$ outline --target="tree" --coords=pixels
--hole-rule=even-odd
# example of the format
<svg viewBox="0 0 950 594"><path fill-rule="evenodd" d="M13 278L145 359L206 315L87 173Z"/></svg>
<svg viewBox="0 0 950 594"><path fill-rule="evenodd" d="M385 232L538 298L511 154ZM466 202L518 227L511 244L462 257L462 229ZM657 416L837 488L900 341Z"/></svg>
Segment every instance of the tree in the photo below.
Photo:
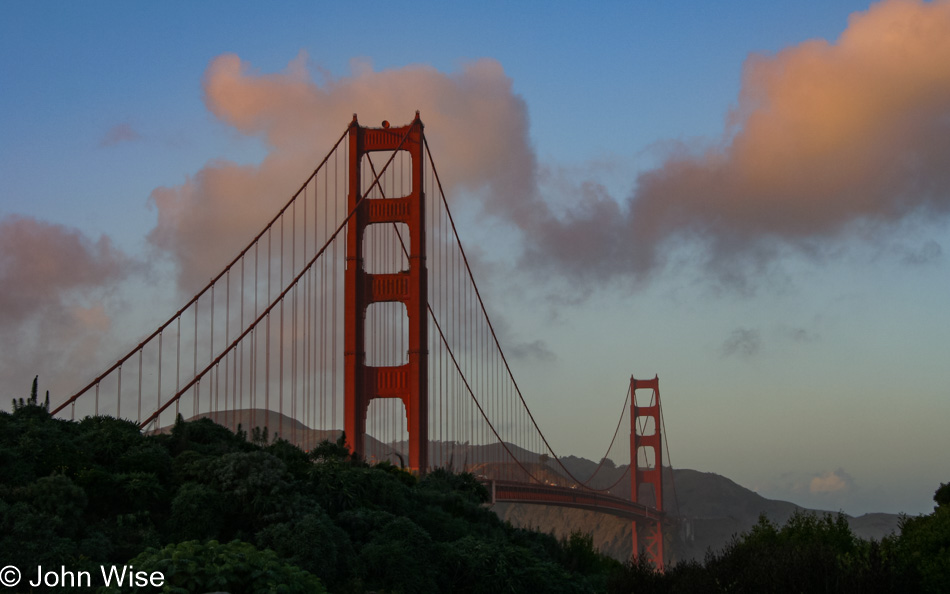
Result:
<svg viewBox="0 0 950 594"><path fill-rule="evenodd" d="M945 592L950 580L950 502L947 501L950 484L941 484L934 494L934 499L938 504L932 514L913 517L903 517L901 523L901 532L896 542L897 561L901 579L914 591L925 593Z"/></svg>
<svg viewBox="0 0 950 594"><path fill-rule="evenodd" d="M943 506L950 505L950 483L941 483L940 487L936 490L933 499L937 503L938 507Z"/></svg>
<svg viewBox="0 0 950 594"><path fill-rule="evenodd" d="M332 591L339 591L344 580L355 573L354 560L355 554L348 534L333 522L334 521L315 504L311 512L287 522L268 525L254 537L258 546L273 550L290 563L319 576Z"/></svg>
<svg viewBox="0 0 950 594"><path fill-rule="evenodd" d="M98 572L99 565L134 568L139 572L164 572L164 592L227 590L231 592L321 592L325 583L338 592L363 590L484 592L511 591L580 592L602 590L605 580L588 539L578 537L560 544L553 536L512 528L485 506L489 493L473 475L436 471L419 478L387 462L373 466L351 455L343 441L325 442L309 455L283 440L257 445L205 419L188 423L179 418L170 434L143 435L135 423L106 417L89 417L77 423L54 418L30 396L14 413L0 413L0 560L23 567L65 568Z"/></svg>
<svg viewBox="0 0 950 594"><path fill-rule="evenodd" d="M49 407L49 393L47 390L45 401L43 405L38 404L38 376L35 376L32 385L30 397L26 400L22 398L16 399L17 398L12 399L12 407L15 412L23 409L37 409L48 413Z"/></svg>
<svg viewBox="0 0 950 594"><path fill-rule="evenodd" d="M169 545L161 549L148 549L128 563L137 570L149 573L160 572L164 578L163 592L174 594L198 592L226 591L232 594L267 594L271 593L302 594L318 594L326 592L319 578L299 568L282 561L275 552L268 550L260 551L251 544L237 540L224 544L213 540L205 543L190 541ZM155 588L151 586L132 588L104 588L100 590L109 594L124 592L154 592Z"/></svg>
<svg viewBox="0 0 950 594"><path fill-rule="evenodd" d="M880 575L889 571L881 567L881 559L875 556L869 543L854 536L844 515L818 515L806 512L796 512L783 527L778 527L763 516L750 531L736 538L719 554L712 554L707 557L706 569L723 589L747 592L867 592L880 591L888 585L881 582Z"/></svg>

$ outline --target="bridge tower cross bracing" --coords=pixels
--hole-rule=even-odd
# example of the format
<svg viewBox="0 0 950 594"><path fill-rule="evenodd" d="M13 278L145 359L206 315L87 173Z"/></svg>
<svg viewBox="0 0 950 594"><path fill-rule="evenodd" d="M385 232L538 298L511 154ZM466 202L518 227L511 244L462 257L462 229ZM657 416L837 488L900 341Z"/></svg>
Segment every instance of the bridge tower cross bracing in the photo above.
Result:
<svg viewBox="0 0 950 594"><path fill-rule="evenodd" d="M365 456L366 422L370 401L380 398L399 398L406 410L408 437L408 465L414 472L425 472L428 466L428 443L427 286L424 176L424 127L417 111L414 121L407 126L374 128L359 126L355 113L349 128L348 208L353 214L347 225L345 286L344 429L349 449L360 456ZM399 302L405 306L408 319L408 355L406 364L395 366L371 366L366 364L366 316L369 305L382 302ZM408 270L386 273L370 273L366 271L364 257L364 235L368 225L402 223L408 228ZM364 157L372 152L405 150L411 160L411 191L404 196L369 197L370 187L362 188Z"/></svg>
<svg viewBox="0 0 950 594"><path fill-rule="evenodd" d="M662 449L659 382L657 377L646 380L638 380L631 376L631 463L633 470L631 474L631 501L651 505L662 514L663 509ZM640 527L635 519L632 523L633 555L637 556L641 553L640 542L642 538L644 553L657 569L663 570L663 541L662 524L660 520L644 523ZM641 501L641 486L652 487L654 502ZM638 405L637 389L652 391L645 406ZM651 456L653 461L650 465Z"/></svg>

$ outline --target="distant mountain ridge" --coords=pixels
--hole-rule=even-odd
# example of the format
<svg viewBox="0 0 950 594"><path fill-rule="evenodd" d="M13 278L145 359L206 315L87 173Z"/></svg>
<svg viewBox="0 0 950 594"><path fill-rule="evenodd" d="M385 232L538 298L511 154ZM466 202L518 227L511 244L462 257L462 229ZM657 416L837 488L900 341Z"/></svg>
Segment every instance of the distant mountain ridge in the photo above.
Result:
<svg viewBox="0 0 950 594"><path fill-rule="evenodd" d="M809 510L790 502L768 499L720 475L688 469L674 469L663 473L675 481L675 502L670 478L664 481L664 510L679 518L670 539L671 549L666 552L672 560L702 559L708 550L719 550L735 535L750 529L762 515L781 526L797 511L813 512L820 515L838 513L824 510ZM607 554L621 560L629 558L632 551L631 525L628 521L603 514L574 509L522 504L497 504L493 507L500 517L516 525L553 533L560 537L568 536L573 530L592 534L595 545ZM854 534L862 538L878 540L898 530L900 516L895 514L873 513L855 517L845 515ZM594 462L584 461L586 465L596 466Z"/></svg>
<svg viewBox="0 0 950 594"><path fill-rule="evenodd" d="M674 559L702 559L708 550L719 550L736 534L749 530L762 514L776 524L782 525L797 511L811 511L821 514L837 512L807 509L790 502L768 499L720 475L694 470L664 468L664 511L681 519L673 530L668 556ZM632 551L631 523L618 517L577 509L535 505L498 503L492 507L501 518L517 525L565 537L574 531L592 534L595 545L605 553L621 560L628 559ZM334 441L341 435L341 430L316 430L277 412L259 408L199 414L236 431L239 426L251 436L253 427L267 428L270 437L280 436L305 449L311 449L325 439ZM623 477L627 472L627 465L618 466L608 459L601 464L575 456L560 457L561 462L570 474L598 489L615 485L611 492L619 497L630 498L630 480ZM436 442L430 449L430 459L434 466L462 465L467 459L485 458L485 451L494 452L496 460L501 456L501 444L487 446ZM899 516L895 514L873 513L856 517L846 516L853 532L861 538L878 540L898 530ZM565 474L555 461L516 446L508 446L521 461L534 465L542 464L547 472ZM390 452L402 444L383 444L369 436L367 451ZM171 430L169 425L159 431ZM389 457L395 464L399 459Z"/></svg>

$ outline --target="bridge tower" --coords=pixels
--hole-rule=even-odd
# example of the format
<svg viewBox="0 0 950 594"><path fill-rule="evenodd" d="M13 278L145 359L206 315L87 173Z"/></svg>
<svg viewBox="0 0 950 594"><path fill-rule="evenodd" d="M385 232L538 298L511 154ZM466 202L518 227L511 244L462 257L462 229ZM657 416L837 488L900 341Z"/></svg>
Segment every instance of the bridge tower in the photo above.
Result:
<svg viewBox="0 0 950 594"><path fill-rule="evenodd" d="M349 450L361 456L365 455L366 420L370 402L378 398L398 398L404 403L409 439L408 466L415 472L425 472L428 466L427 270L426 265L425 197L423 188L424 142L423 125L417 111L415 119L408 126L373 128L359 126L355 113L348 131L349 153L348 210L354 213L347 224L345 286L345 374L344 429ZM397 366L370 366L366 364L366 316L368 305L381 302L399 302L405 306L408 319L408 361ZM388 273L368 273L364 265L364 234L369 225L403 223L408 229L408 270ZM406 151L411 160L411 191L405 196L368 197L371 187L363 188L361 184L364 156L377 151L398 151Z"/></svg>
<svg viewBox="0 0 950 594"><path fill-rule="evenodd" d="M659 512L663 512L662 451L659 384L658 377L647 380L638 380L631 376L631 463L633 470L631 474L631 497L632 501L650 505ZM633 555L640 555L640 540L643 541L643 551L658 570L663 570L663 538L661 521L651 522L640 527L635 519L632 523ZM637 389L652 391L643 407L638 404ZM642 486L644 491L652 490L652 501L640 491Z"/></svg>

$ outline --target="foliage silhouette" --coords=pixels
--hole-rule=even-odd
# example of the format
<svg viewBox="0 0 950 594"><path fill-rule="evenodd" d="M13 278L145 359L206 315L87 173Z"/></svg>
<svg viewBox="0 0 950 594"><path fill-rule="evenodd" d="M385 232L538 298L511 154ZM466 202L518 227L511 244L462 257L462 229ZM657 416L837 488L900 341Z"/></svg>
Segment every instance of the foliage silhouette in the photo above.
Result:
<svg viewBox="0 0 950 594"><path fill-rule="evenodd" d="M190 541L169 545L161 549L148 549L128 563L138 572L160 572L164 580L162 591L171 594L188 594L196 592L226 591L232 594L256 594L260 593L287 594L320 594L326 592L319 578L295 566L281 560L275 552L268 550L259 550L249 543L235 540L225 544L213 540L206 542ZM153 585L131 588L100 588L103 594L155 592Z"/></svg>
<svg viewBox="0 0 950 594"><path fill-rule="evenodd" d="M419 478L391 464L370 465L348 453L343 437L305 452L283 440L267 441L260 432L237 435L206 419L186 423L180 417L168 434L143 435L133 422L96 416L73 422L53 418L38 401L35 381L29 398L14 401L13 412L0 412L0 560L22 568L61 567L98 574L100 565L124 565L168 571L165 592L221 588L234 592L304 591L485 592L942 592L950 581L950 486L943 484L936 490L934 514L902 519L901 532L878 543L855 538L843 516L796 514L782 527L763 519L747 533L737 536L722 551L709 551L705 562L674 563L661 574L644 561L621 564L600 555L587 535L576 533L564 540L510 526L487 508L488 490L472 475L435 470Z"/></svg>

